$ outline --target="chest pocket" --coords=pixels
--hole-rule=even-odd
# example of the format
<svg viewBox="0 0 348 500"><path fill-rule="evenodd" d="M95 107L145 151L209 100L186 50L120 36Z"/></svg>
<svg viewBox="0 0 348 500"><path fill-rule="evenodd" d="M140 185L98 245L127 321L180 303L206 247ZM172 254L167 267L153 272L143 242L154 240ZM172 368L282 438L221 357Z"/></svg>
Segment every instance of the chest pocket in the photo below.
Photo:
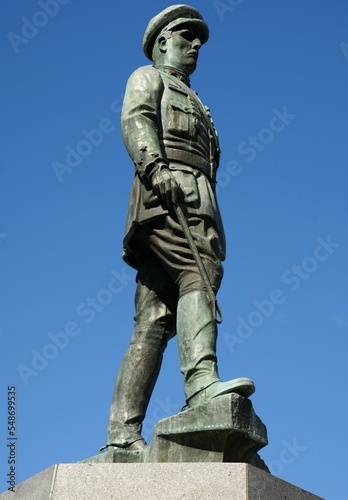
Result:
<svg viewBox="0 0 348 500"><path fill-rule="evenodd" d="M168 86L170 90L170 96L167 109L166 123L168 132L181 137L194 137L198 129L197 125L200 121L200 113L198 108L194 104L193 100L185 90L177 86L170 83Z"/></svg>
<svg viewBox="0 0 348 500"><path fill-rule="evenodd" d="M176 101L170 103L168 113L167 119L167 123L168 131L175 134L175 135L186 136L190 134L192 117L190 108L183 103L179 103Z"/></svg>

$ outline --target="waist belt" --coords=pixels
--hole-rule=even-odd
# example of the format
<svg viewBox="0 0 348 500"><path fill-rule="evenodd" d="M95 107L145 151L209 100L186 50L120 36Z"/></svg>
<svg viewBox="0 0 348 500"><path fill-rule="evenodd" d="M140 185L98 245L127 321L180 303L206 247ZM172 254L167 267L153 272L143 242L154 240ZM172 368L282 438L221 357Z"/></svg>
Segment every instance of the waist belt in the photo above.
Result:
<svg viewBox="0 0 348 500"><path fill-rule="evenodd" d="M209 179L214 180L214 176L213 165L211 165L209 161L195 154L189 152L176 149L172 148L165 148L166 156L169 161L176 161L190 166L198 170L207 176Z"/></svg>

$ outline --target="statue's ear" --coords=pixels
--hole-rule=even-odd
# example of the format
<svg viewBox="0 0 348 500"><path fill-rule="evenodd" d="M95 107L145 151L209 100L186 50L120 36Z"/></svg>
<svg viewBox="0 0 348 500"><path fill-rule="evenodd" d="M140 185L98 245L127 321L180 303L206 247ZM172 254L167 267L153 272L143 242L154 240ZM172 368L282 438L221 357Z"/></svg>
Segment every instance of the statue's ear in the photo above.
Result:
<svg viewBox="0 0 348 500"><path fill-rule="evenodd" d="M160 36L157 43L158 43L159 50L163 53L165 53L167 49L167 37L163 35L161 36Z"/></svg>

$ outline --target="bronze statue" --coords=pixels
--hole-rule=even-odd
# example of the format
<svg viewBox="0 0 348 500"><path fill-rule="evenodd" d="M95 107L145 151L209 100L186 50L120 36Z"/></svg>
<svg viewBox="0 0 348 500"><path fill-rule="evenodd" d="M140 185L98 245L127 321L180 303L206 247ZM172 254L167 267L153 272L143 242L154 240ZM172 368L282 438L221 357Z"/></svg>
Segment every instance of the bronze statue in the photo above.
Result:
<svg viewBox="0 0 348 500"><path fill-rule="evenodd" d="M208 27L197 10L187 5L175 5L166 9L151 20L145 32L143 46L144 54L155 64L138 68L128 81L122 112L122 129L125 145L135 166L135 175L130 200L124 243L124 260L137 270L135 330L120 368L114 391L110 412L108 445L131 450L143 449L146 444L141 435L141 429L151 394L158 376L167 342L177 333L180 358L180 369L184 376L184 388L187 406L191 408L226 393L235 393L247 397L255 391L253 382L246 377L224 382L220 380L217 369L215 304L210 295L218 292L223 273L222 262L225 257L225 237L215 191L220 152L218 137L208 109L190 87L189 77L195 70L200 48L209 39ZM193 248L188 239L189 235L195 243ZM199 265L199 259L204 268L204 273Z"/></svg>

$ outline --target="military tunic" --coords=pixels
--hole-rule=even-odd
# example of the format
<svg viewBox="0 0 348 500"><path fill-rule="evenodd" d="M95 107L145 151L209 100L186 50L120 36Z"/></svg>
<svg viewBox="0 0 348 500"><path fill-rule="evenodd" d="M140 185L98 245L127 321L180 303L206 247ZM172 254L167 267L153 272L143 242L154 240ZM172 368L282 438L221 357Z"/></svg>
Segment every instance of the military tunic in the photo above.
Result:
<svg viewBox="0 0 348 500"><path fill-rule="evenodd" d="M145 66L137 69L128 80L122 113L122 133L127 150L135 166L135 175L131 193L124 240L124 261L137 268L133 255L132 239L139 226L168 215L173 215L172 211L154 193L148 178L160 162L166 164L176 179L184 196L184 203L188 220L202 219L214 229L213 243L214 253L212 259L217 258L221 261L225 259L225 235L215 192L216 176L220 152L217 133L212 122L209 109L203 105L196 93L172 73L168 67Z"/></svg>

